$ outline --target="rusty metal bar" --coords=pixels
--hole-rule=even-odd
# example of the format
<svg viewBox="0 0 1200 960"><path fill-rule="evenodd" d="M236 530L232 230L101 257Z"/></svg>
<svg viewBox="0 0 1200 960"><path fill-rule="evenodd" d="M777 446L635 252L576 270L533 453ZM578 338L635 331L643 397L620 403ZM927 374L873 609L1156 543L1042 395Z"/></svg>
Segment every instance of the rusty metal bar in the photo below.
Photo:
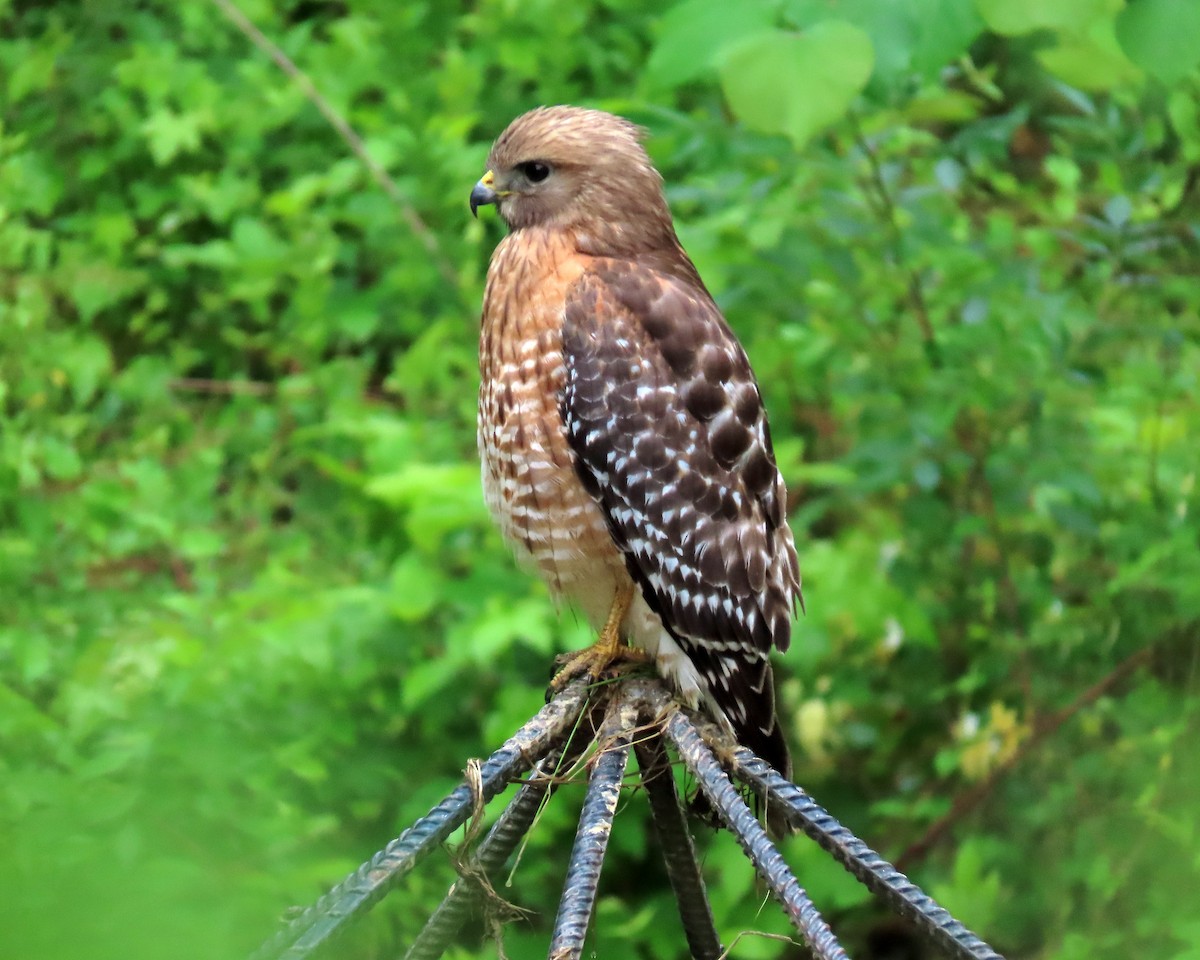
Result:
<svg viewBox="0 0 1200 960"><path fill-rule="evenodd" d="M816 842L867 888L886 902L892 910L911 921L948 953L963 960L1004 960L995 950L969 930L889 863L836 820L804 791L787 780L764 761L745 748L738 748L734 754L734 776L749 785L777 811L781 808L788 821Z"/></svg>
<svg viewBox="0 0 1200 960"><path fill-rule="evenodd" d="M657 732L635 743L635 751L641 771L641 778L651 808L652 818L668 874L676 899L684 931L693 960L719 960L724 954L689 830L661 733Z"/></svg>
<svg viewBox="0 0 1200 960"><path fill-rule="evenodd" d="M580 960L598 889L599 878L612 828L629 752L628 731L636 724L636 715L623 705L618 695L603 724L572 851L548 955L549 960Z"/></svg>
<svg viewBox="0 0 1200 960"><path fill-rule="evenodd" d="M590 693L583 682L574 682L550 702L481 765L479 781L473 786L465 781L423 817L292 922L254 954L252 960L299 960L310 955L349 921L375 904L392 886L469 818L477 803L485 803L544 756L556 743L561 741L583 709Z"/></svg>
<svg viewBox="0 0 1200 960"><path fill-rule="evenodd" d="M831 930L796 879L760 824L692 722L682 711L674 709L666 720L666 731L705 795L724 823L734 835L772 892L780 902L818 960L848 960L847 956Z"/></svg>
<svg viewBox="0 0 1200 960"><path fill-rule="evenodd" d="M564 763L598 743L550 947L550 960L580 960L595 905L599 880L631 745L636 750L656 829L692 956L698 960L720 960L724 955L664 743L664 735L671 740L717 814L728 827L819 960L846 960L846 954L717 759L721 756L734 777L754 791L776 817L803 831L897 913L908 919L957 960L1000 960L1004 959L828 814L805 793L710 722L686 714L659 680L634 677L596 687L574 682L526 724L438 805L260 948L251 960L303 960L325 945L347 922L364 913L481 806L564 741ZM556 764L552 759L527 781L467 863L469 874L485 876L499 869L528 830L540 804L552 789ZM459 879L406 956L406 960L433 960L440 956L478 894L478 881Z"/></svg>
<svg viewBox="0 0 1200 960"><path fill-rule="evenodd" d="M544 803L557 789L561 772L569 768L592 743L596 731L589 722L576 729L563 749L553 751L538 765L468 860L467 869L473 873L480 872L490 881L508 859L531 827ZM481 898L482 894L478 882L459 877L404 956L404 960L438 960Z"/></svg>
<svg viewBox="0 0 1200 960"><path fill-rule="evenodd" d="M489 879L501 868L530 828L547 794L553 790L553 777L561 765L562 753L554 750L534 771L488 833L468 862L468 870L480 872ZM438 960L481 898L478 882L461 877L452 885L441 903L404 956L404 960Z"/></svg>

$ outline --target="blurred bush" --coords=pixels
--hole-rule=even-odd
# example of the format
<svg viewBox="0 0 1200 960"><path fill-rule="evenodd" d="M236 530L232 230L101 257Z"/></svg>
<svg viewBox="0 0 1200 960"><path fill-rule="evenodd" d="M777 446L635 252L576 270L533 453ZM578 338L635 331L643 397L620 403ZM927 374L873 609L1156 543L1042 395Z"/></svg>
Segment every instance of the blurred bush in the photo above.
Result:
<svg viewBox="0 0 1200 960"><path fill-rule="evenodd" d="M1189 0L792 0L550 3L245 2L240 9L289 55L397 182L404 204L389 200L308 97L213 4L0 3L0 837L0 953L11 958L224 957L248 952L287 905L309 902L422 812L539 705L552 653L588 640L513 563L484 516L474 452L475 336L483 273L500 225L467 217L466 200L492 138L515 114L544 101L593 103L647 124L684 241L748 348L762 382L790 489L810 611L781 670L799 780L845 821L973 925L1011 957L1195 957L1200 928L1182 893L1197 886L1199 530L1196 487L1200 350L1200 8ZM597 956L684 956L639 797L622 810L594 932ZM549 809L505 894L540 913L505 934L510 956L542 953L581 790L567 788ZM880 956L904 937L836 867L799 839L788 856L857 956ZM787 931L727 836L705 836L707 872L722 933ZM393 956L452 876L443 858L405 884L344 948L347 956ZM736 957L792 956L777 940L745 936ZM491 955L472 932L457 956Z"/></svg>

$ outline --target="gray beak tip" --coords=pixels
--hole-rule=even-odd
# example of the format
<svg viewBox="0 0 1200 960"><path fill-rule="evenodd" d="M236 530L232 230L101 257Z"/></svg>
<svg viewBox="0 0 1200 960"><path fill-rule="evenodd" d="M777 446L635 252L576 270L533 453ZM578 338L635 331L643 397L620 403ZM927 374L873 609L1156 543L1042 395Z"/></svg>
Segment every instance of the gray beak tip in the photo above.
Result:
<svg viewBox="0 0 1200 960"><path fill-rule="evenodd" d="M497 199L497 194L492 188L479 181L474 187L471 192L469 202L472 215L477 218L477 211L479 207L494 204Z"/></svg>

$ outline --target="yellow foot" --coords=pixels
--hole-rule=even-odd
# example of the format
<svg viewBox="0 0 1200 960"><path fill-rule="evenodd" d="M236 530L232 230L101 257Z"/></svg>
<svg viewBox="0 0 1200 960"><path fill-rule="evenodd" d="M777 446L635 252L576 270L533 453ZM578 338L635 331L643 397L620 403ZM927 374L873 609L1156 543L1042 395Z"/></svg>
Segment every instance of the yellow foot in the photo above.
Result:
<svg viewBox="0 0 1200 960"><path fill-rule="evenodd" d="M559 658L560 669L551 681L548 692L548 697L560 692L569 682L580 676L586 676L595 682L614 664L619 661L642 663L650 661L648 655L625 644L619 630L633 598L633 584L616 591L608 617L597 642L581 651Z"/></svg>

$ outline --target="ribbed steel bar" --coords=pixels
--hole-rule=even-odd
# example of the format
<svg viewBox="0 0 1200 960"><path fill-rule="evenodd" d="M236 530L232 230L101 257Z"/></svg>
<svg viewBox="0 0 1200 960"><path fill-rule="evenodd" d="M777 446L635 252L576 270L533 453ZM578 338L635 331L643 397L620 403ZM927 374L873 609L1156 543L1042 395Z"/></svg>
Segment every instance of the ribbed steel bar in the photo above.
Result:
<svg viewBox="0 0 1200 960"><path fill-rule="evenodd" d="M253 955L252 960L298 960L311 954L352 918L375 904L390 888L470 817L477 803L487 802L533 765L562 740L584 707L590 692L583 682L574 682L548 704L481 765L479 781L473 786L465 781L423 817L292 922Z"/></svg>
<svg viewBox="0 0 1200 960"><path fill-rule="evenodd" d="M577 730L564 749L552 751L537 767L470 857L467 866L471 872L479 871L490 880L507 861L533 823L546 798L556 790L559 782L556 778L573 764L592 742L594 732L589 725L586 730ZM456 881L404 956L404 960L438 960L482 897L478 883L461 878Z"/></svg>
<svg viewBox="0 0 1200 960"><path fill-rule="evenodd" d="M739 747L734 753L734 775L765 797L775 811L781 806L789 821L831 854L849 872L897 913L909 919L951 955L968 960L1003 960L1000 954L969 930L889 863L843 826L808 795L747 749Z"/></svg>
<svg viewBox="0 0 1200 960"><path fill-rule="evenodd" d="M548 791L554 771L558 768L562 753L555 751L538 766L490 830L466 865L471 872L478 871L489 879L503 865L532 824ZM479 883L462 877L454 882L443 900L405 954L403 960L438 960L481 898Z"/></svg>
<svg viewBox="0 0 1200 960"><path fill-rule="evenodd" d="M579 960L596 900L599 878L612 827L628 757L630 743L627 732L636 722L636 714L621 703L621 697L616 696L598 738L598 753L594 761L571 855L549 950L549 960Z"/></svg>
<svg viewBox="0 0 1200 960"><path fill-rule="evenodd" d="M635 742L635 751L641 770L641 778L650 806L655 829L678 906L681 920L693 960L718 960L724 953L716 927L707 893L661 734L657 732L653 736Z"/></svg>
<svg viewBox="0 0 1200 960"><path fill-rule="evenodd" d="M818 960L847 960L847 956L830 929L798 882L756 818L690 719L677 708L667 716L665 729L706 797L751 860Z"/></svg>

